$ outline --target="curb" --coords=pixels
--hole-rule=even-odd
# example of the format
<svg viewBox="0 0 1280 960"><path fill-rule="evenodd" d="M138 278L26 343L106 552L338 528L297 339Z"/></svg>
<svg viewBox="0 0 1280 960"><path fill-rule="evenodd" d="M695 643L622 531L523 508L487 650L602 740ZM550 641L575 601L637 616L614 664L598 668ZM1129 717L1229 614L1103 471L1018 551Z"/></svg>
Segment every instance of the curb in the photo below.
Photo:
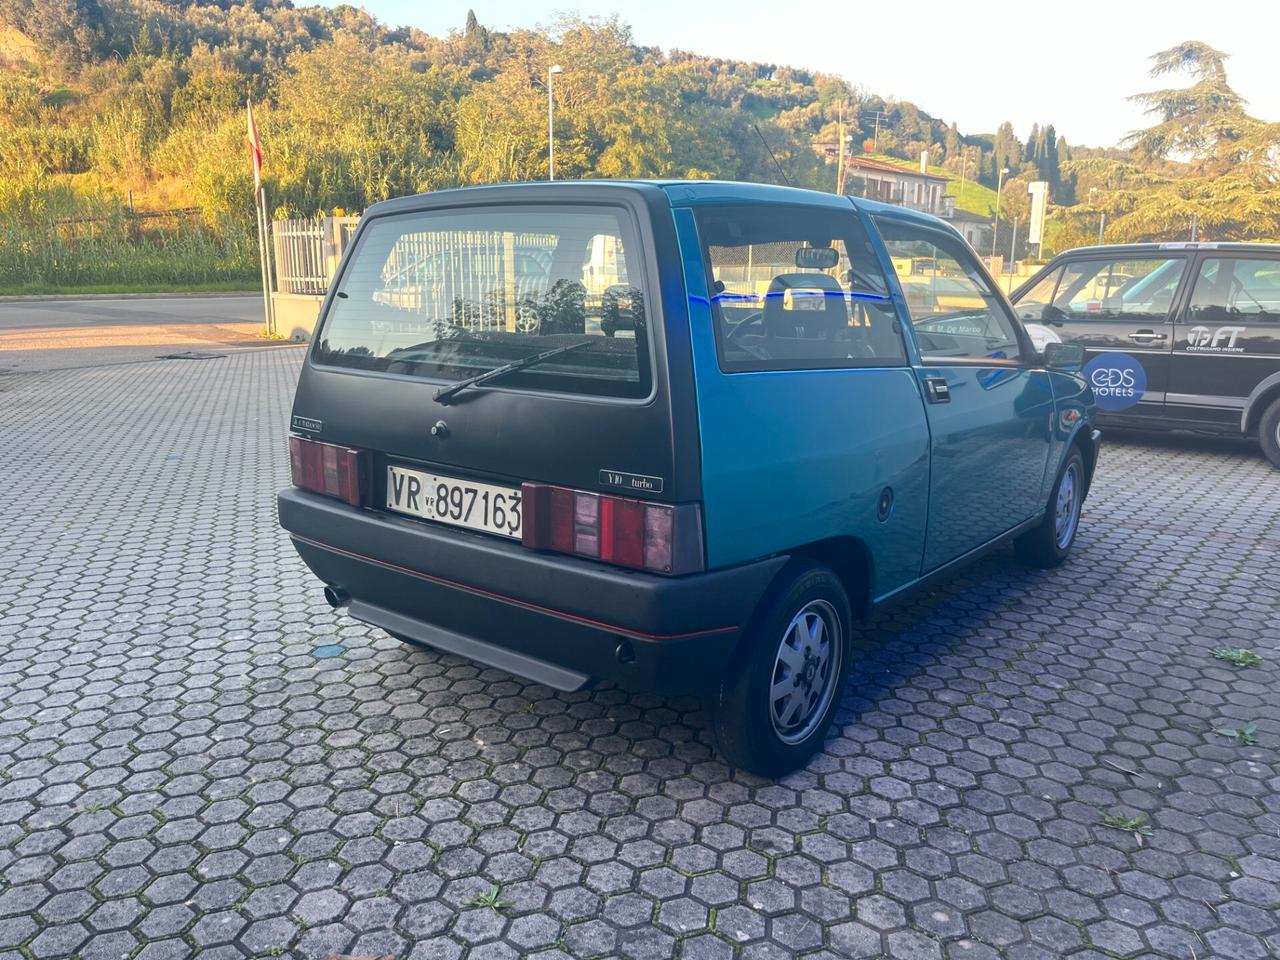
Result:
<svg viewBox="0 0 1280 960"><path fill-rule="evenodd" d="M202 292L107 293L24 295L8 295L0 296L0 303L43 302L68 302L106 300L182 299L199 298L204 299L227 298L239 298L249 296L261 296L261 290L237 292L232 291Z"/></svg>

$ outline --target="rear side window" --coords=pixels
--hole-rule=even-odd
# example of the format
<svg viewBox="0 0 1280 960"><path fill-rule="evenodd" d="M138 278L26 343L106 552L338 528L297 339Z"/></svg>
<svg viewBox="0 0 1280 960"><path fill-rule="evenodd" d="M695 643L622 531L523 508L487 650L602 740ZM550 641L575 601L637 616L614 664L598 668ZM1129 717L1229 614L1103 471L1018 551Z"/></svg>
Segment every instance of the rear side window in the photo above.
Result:
<svg viewBox="0 0 1280 960"><path fill-rule="evenodd" d="M1151 322L1160 323L1166 321L1185 268L1185 260L1181 258L1133 258L1129 259L1093 259L1067 263L1053 300L1054 316L1059 319Z"/></svg>
<svg viewBox="0 0 1280 960"><path fill-rule="evenodd" d="M1202 263L1190 303L1190 317L1193 322L1221 324L1237 321L1280 323L1280 259L1207 258Z"/></svg>
<svg viewBox="0 0 1280 960"><path fill-rule="evenodd" d="M906 362L901 332L888 295L886 282L865 232L853 212L800 206L761 204L701 209L698 214L699 232L711 278L712 304L721 368L728 372L770 370L898 366Z"/></svg>
<svg viewBox="0 0 1280 960"><path fill-rule="evenodd" d="M379 218L365 226L324 321L313 356L317 363L453 381L561 347L571 348L493 382L495 386L637 398L649 395L651 366L645 292L640 278L638 238L628 214L620 208L573 206L527 205L424 212Z"/></svg>

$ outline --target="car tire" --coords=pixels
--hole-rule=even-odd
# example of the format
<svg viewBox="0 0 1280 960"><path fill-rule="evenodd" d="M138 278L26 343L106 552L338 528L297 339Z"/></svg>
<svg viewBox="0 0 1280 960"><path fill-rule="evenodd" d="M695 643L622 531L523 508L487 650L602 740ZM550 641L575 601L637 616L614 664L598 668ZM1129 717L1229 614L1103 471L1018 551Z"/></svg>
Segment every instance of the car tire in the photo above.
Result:
<svg viewBox="0 0 1280 960"><path fill-rule="evenodd" d="M758 607L733 659L714 694L711 712L715 739L721 758L731 765L771 779L801 767L822 746L838 706L849 670L851 617L848 598L840 579L828 566L795 560L785 568ZM794 684L787 691L779 688L789 680Z"/></svg>
<svg viewBox="0 0 1280 960"><path fill-rule="evenodd" d="M1049 498L1045 515L1041 523L1015 540L1015 550L1020 560L1028 566L1039 568L1053 568L1063 563L1069 553L1079 527L1080 514L1086 489L1084 461L1078 448L1073 446L1060 472Z"/></svg>
<svg viewBox="0 0 1280 960"><path fill-rule="evenodd" d="M1280 469L1280 399L1276 399L1264 412L1259 423L1259 439L1261 448L1264 454L1273 466Z"/></svg>

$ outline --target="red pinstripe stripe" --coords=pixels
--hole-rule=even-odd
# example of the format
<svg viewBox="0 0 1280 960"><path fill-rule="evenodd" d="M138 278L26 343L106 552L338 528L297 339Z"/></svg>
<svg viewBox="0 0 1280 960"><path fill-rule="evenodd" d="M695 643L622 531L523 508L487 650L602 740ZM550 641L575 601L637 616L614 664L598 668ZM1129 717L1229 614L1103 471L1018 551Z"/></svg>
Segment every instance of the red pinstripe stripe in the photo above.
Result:
<svg viewBox="0 0 1280 960"><path fill-rule="evenodd" d="M738 626L727 626L682 633L659 635L622 627L489 591L477 587L419 571L290 533L291 539L304 542L321 549L339 554L424 580L540 613L617 633L645 639L659 641L683 639L721 634L738 630Z"/></svg>

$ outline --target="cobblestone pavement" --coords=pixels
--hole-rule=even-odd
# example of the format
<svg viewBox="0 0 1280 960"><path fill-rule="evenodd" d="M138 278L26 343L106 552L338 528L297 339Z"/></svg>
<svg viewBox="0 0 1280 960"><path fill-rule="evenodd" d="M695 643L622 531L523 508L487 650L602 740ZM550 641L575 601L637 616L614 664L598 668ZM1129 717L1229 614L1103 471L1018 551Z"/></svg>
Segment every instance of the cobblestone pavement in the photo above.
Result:
<svg viewBox="0 0 1280 960"><path fill-rule="evenodd" d="M422 958L545 956L1010 958L1126 956L1262 958L1280 953L1280 479L1249 446L1185 439L1111 441L1087 509L1078 554L1059 572L1026 572L1001 553L945 588L874 622L828 749L805 770L775 784L733 773L715 759L697 702L602 690L566 696L445 655L414 650L332 613L274 522L273 491L286 482L285 421L300 352L284 348L204 361L173 360L0 377L0 958L322 957L331 952ZM1262 665L1238 668L1211 655L1220 644L1257 650ZM1213 732L1256 724L1254 745ZM500 910L476 904L496 884Z"/></svg>

